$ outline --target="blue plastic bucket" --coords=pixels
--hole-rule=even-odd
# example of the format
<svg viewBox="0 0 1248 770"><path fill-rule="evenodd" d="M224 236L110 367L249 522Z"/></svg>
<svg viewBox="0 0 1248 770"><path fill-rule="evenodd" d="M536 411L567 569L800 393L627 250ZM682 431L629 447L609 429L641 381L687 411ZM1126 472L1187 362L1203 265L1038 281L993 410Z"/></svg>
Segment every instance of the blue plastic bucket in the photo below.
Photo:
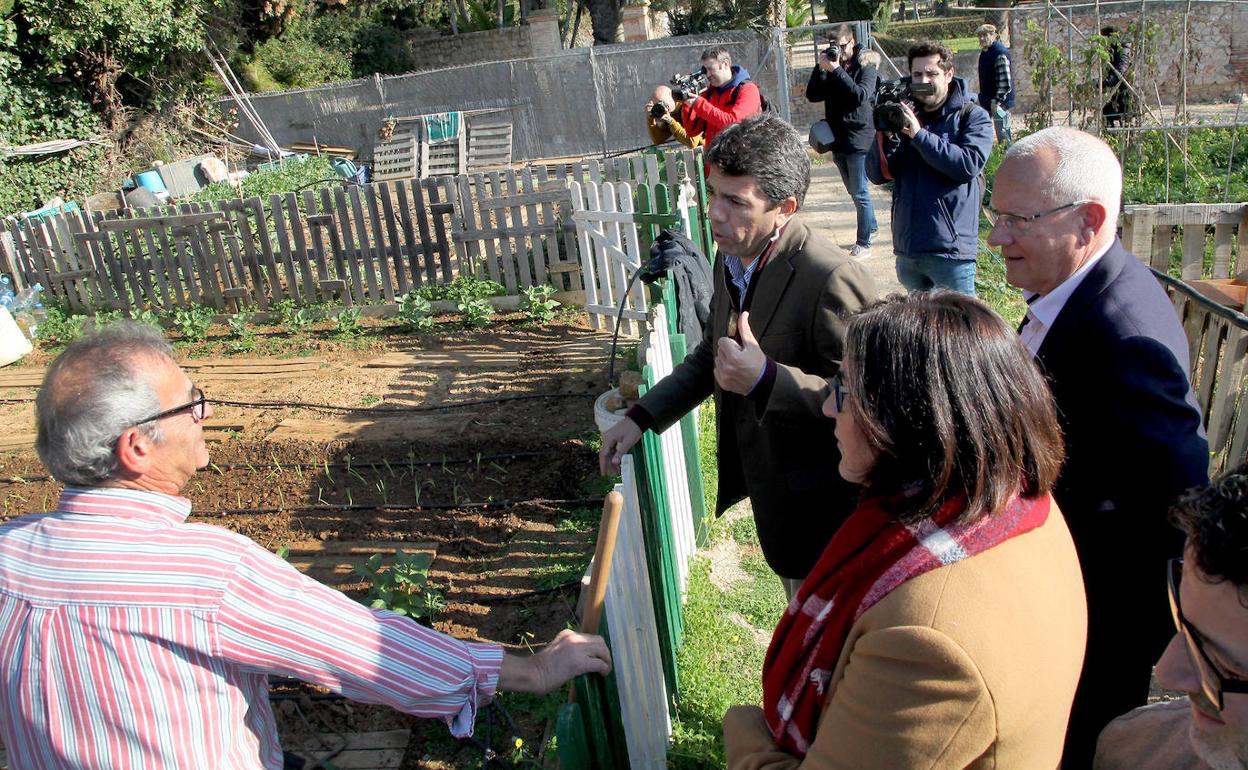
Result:
<svg viewBox="0 0 1248 770"><path fill-rule="evenodd" d="M155 170L138 173L136 177L138 185L154 193L163 192L167 190L166 186L159 172Z"/></svg>

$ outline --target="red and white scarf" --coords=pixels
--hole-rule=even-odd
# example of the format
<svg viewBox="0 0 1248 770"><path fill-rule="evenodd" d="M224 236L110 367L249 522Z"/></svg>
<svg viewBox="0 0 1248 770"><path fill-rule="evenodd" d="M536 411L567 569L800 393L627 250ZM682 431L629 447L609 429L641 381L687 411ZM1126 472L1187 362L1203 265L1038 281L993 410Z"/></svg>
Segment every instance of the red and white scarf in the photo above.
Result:
<svg viewBox="0 0 1248 770"><path fill-rule="evenodd" d="M830 680L851 628L864 613L904 582L928 571L963 560L1042 525L1047 519L1052 499L1047 495L1037 498L1013 497L1002 510L962 524L956 521L966 507L964 495L947 501L933 516L908 524L899 523L877 499L864 501L842 525L788 607L774 633L763 667L763 704L766 723L780 749L804 757L812 744Z"/></svg>

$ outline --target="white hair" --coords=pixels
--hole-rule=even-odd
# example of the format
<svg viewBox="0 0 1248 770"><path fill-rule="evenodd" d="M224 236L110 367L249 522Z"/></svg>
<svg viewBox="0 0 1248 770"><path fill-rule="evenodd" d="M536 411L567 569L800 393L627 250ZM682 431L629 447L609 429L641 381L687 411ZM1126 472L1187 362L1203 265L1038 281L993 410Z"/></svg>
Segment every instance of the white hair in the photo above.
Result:
<svg viewBox="0 0 1248 770"><path fill-rule="evenodd" d="M1111 228L1116 226L1122 192L1122 168L1112 149L1099 138L1078 129L1058 126L1047 128L1022 138L1012 145L1005 155L1006 159L1032 159L1045 152L1055 159L1055 165L1051 175L1038 181L1039 190L1059 205L1080 200L1096 200L1106 208L1106 218Z"/></svg>
<svg viewBox="0 0 1248 770"><path fill-rule="evenodd" d="M160 412L161 405L148 370L151 356L172 358L172 350L161 334L146 324L120 320L73 342L52 362L36 398L37 439L35 448L51 476L69 486L96 486L115 479L119 469L115 448L123 431ZM159 443L163 438L159 423L147 422L138 426L152 440Z"/></svg>

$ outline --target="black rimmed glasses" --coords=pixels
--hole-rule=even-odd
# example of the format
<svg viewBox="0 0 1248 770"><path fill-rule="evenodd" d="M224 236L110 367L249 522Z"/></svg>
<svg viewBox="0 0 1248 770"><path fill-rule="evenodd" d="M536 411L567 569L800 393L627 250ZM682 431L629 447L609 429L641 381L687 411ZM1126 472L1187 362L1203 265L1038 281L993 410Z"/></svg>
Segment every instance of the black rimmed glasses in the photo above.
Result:
<svg viewBox="0 0 1248 770"><path fill-rule="evenodd" d="M1198 674L1202 693L1212 706L1220 712L1223 708L1223 694L1227 693L1248 694L1248 680L1223 675L1204 649L1204 643L1199 633L1182 614L1179 589L1182 577L1183 559L1173 558L1168 561L1168 591L1172 616L1178 631L1184 639L1189 657Z"/></svg>
<svg viewBox="0 0 1248 770"><path fill-rule="evenodd" d="M198 387L192 387L192 401L182 405L164 411L135 423L136 426L178 414L185 411L190 411L193 418L197 423L205 419L206 411L207 397L202 389Z"/></svg>
<svg viewBox="0 0 1248 770"><path fill-rule="evenodd" d="M1090 200L1079 200L1038 213L1030 215L1021 215L999 212L990 207L986 207L989 219L994 227L999 224L1006 230L1012 232L1022 232L1029 228L1031 224L1040 219L1091 202Z"/></svg>

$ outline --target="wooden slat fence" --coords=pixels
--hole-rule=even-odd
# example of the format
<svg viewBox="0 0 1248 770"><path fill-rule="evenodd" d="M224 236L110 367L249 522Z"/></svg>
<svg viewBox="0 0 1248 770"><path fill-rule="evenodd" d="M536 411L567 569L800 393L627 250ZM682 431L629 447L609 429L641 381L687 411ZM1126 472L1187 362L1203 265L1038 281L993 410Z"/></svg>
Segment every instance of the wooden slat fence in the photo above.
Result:
<svg viewBox="0 0 1248 770"><path fill-rule="evenodd" d="M363 186L324 187L259 198L183 204L117 213L75 212L42 220L5 223L7 237L0 240L0 270L12 273L19 288L37 282L71 311L142 308L165 312L194 303L230 311L249 305L265 310L286 298L300 304L326 302L346 305L391 304L404 293L427 283L448 283L463 273L499 280L512 295L531 285L549 284L583 302L586 296L570 186L573 182L627 182L644 190L635 210L663 216L642 221L651 239L660 225L680 221L699 244L709 244L700 151L680 150L446 177L379 182Z"/></svg>
<svg viewBox="0 0 1248 770"><path fill-rule="evenodd" d="M1188 282L1204 278L1248 278L1248 203L1215 205L1191 204L1128 207L1124 212L1122 239L1129 249L1152 268L1170 296L1188 339L1192 385L1201 409L1211 451L1210 473L1215 475L1248 459L1248 401L1245 397L1245 364L1248 360L1248 317L1234 309L1219 305L1192 288Z"/></svg>

